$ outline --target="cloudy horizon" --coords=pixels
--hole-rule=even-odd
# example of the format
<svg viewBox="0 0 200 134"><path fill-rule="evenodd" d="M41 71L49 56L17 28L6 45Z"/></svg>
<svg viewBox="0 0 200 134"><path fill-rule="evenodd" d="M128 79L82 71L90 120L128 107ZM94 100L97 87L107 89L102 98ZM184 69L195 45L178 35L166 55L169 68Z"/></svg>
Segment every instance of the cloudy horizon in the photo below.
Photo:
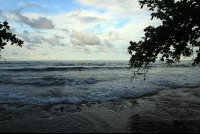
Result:
<svg viewBox="0 0 200 134"><path fill-rule="evenodd" d="M24 41L23 47L21 48L15 45L11 46L9 41L0 54L8 60L13 61L17 60L19 61L27 60L25 61L34 60L129 60L131 56L126 52L130 41L138 42L144 35L143 29L150 25L157 26L163 23L159 20L155 19L151 20L150 12L146 6L141 10L138 0L110 0L112 1L95 0L91 1L87 0L59 0L55 1L51 0L45 1L33 0L35 1L4 0L0 0L0 17L1 23L6 20L9 24L11 32Z"/></svg>

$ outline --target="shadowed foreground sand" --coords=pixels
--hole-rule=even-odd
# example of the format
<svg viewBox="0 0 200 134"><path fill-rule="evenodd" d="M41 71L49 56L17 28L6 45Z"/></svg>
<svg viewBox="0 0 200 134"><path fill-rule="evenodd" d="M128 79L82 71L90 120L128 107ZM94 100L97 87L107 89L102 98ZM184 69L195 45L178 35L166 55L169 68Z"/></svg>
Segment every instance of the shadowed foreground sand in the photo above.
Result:
<svg viewBox="0 0 200 134"><path fill-rule="evenodd" d="M98 102L99 103L91 102L83 102L77 105L67 104L58 104L49 106L27 105L5 104L0 104L0 132L70 132L200 132L200 88L180 88L182 89L163 90L154 95L149 95L141 98L129 99L124 99L120 101Z"/></svg>

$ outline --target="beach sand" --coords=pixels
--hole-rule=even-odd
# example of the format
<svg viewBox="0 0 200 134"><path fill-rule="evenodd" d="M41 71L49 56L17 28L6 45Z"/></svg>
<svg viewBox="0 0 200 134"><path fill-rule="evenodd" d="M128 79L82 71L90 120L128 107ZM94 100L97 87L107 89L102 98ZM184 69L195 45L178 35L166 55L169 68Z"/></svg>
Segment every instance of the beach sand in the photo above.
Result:
<svg viewBox="0 0 200 134"><path fill-rule="evenodd" d="M146 96L140 98L128 99L123 99L120 101L96 102L83 102L80 104L56 104L48 106L30 105L4 104L0 104L0 132L24 132L22 133L31 132L75 132L121 132L131 133L138 132L185 132L183 133L192 132L200 132L200 88L181 88L177 89L170 89L162 90L155 94Z"/></svg>

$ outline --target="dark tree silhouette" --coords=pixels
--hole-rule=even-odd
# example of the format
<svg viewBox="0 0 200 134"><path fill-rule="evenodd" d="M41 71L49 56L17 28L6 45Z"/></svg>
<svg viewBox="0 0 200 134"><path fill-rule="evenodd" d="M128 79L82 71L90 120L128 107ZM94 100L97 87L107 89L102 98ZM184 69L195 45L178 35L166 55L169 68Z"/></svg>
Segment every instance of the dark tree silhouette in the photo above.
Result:
<svg viewBox="0 0 200 134"><path fill-rule="evenodd" d="M167 64L171 64L176 62L180 62L180 56L182 55L186 57L193 57L193 61L192 65L199 64L200 60L200 40L199 42L200 36L200 0L181 0L176 2L173 0L143 0L139 1L142 9L144 4L148 6L150 11L153 11L151 20L155 17L161 20L162 24L157 27L149 26L144 29L145 35L138 43L130 41L130 45L127 50L131 57L129 62L131 67L138 67L138 72L141 67L147 68L150 63L154 63L158 57L159 53L161 56L159 61L166 61ZM196 50L196 58L194 55Z"/></svg>
<svg viewBox="0 0 200 134"><path fill-rule="evenodd" d="M14 34L13 36L12 33L7 32L7 30L10 30L10 26L8 26L8 22L6 21L4 22L2 23L4 24L0 24L0 52L2 48L3 50L4 48L4 47L7 43L5 42L11 41L11 45L15 44L13 43L18 44L16 45L22 47L23 42L22 40L15 37L16 35ZM4 58L2 57L1 56L0 54L0 57L1 58Z"/></svg>

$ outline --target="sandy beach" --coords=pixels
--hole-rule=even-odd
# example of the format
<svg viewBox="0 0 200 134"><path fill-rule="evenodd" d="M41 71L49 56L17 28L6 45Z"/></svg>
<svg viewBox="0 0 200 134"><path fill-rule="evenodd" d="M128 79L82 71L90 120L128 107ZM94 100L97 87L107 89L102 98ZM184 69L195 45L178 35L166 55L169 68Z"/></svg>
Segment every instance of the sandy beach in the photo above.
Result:
<svg viewBox="0 0 200 134"><path fill-rule="evenodd" d="M120 101L96 102L83 102L80 104L56 104L48 106L30 105L4 104L0 104L0 132L4 133L17 132L42 132L40 133L49 132L118 132L134 133L139 132L178 132L182 133L193 132L200 132L200 111L200 88L182 88L178 89L170 89L162 90L155 94L146 96L140 98L128 99L123 99Z"/></svg>

